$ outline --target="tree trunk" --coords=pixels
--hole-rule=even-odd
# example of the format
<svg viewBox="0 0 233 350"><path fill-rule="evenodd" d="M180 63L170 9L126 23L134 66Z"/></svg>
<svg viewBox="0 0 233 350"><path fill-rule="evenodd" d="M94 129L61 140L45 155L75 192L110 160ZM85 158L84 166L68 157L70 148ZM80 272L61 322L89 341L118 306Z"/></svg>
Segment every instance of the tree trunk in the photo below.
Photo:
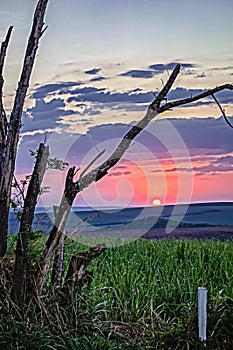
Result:
<svg viewBox="0 0 233 350"><path fill-rule="evenodd" d="M56 249L54 258L52 274L51 279L51 285L55 287L56 286L61 286L62 282L63 272L64 250L65 249L66 233L64 228L64 232L61 235L58 245L57 249ZM59 207L58 206L54 206L54 217L56 217L58 213L59 209Z"/></svg>
<svg viewBox="0 0 233 350"><path fill-rule="evenodd" d="M84 280L90 272L87 272L87 268L89 264L103 252L107 249L106 245L104 244L97 244L96 246L91 248L86 252L81 253L73 255L71 259L65 280L64 285L64 289L68 289L71 293L73 293L81 289L83 284L85 281Z"/></svg>
<svg viewBox="0 0 233 350"><path fill-rule="evenodd" d="M12 180L15 168L15 162L20 130L23 107L28 88L31 75L37 51L40 38L43 33L45 11L49 0L39 0L36 7L32 27L27 46L20 79L16 93L8 127L4 136L4 140L2 140L2 150L0 160L0 225L1 229L0 234L0 256L4 256L7 248L8 222L8 218L10 201Z"/></svg>
<svg viewBox="0 0 233 350"><path fill-rule="evenodd" d="M3 71L6 54L12 31L13 27L12 25L8 30L5 41L2 42L0 54L0 257L4 256L7 248L7 235L4 233L8 231L9 202L7 204L7 198L9 198L9 188L8 190L3 186L2 182L5 177L3 163L4 165L4 151L6 147L7 122L6 114L4 109L3 102L3 85L4 87Z"/></svg>
<svg viewBox="0 0 233 350"><path fill-rule="evenodd" d="M26 295L27 275L27 260L26 255L28 246L30 241L31 231L35 208L43 179L49 154L49 147L41 143L38 152L36 161L25 199L24 205L18 237L16 251L16 258L14 276L14 288L15 298L18 304L23 304Z"/></svg>
<svg viewBox="0 0 233 350"><path fill-rule="evenodd" d="M69 215L71 207L75 198L76 194L74 190L74 184L73 180L75 175L75 167L71 167L67 173L64 193L59 207L58 212L55 218L55 222L51 231L41 258L39 262L38 270L36 278L36 293L39 297L41 295L43 288L50 266L53 257L56 249L59 247L60 238L64 233L65 225Z"/></svg>

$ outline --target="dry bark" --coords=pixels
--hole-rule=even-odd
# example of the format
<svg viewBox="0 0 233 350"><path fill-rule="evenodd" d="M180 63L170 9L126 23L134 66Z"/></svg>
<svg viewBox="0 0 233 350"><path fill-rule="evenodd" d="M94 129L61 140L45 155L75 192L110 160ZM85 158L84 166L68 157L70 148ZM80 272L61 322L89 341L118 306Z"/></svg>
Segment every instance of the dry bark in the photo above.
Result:
<svg viewBox="0 0 233 350"><path fill-rule="evenodd" d="M106 245L104 244L99 244L94 247L90 248L87 252L83 252L72 256L69 266L65 280L63 288L68 290L72 293L76 292L81 289L84 282L88 275L92 273L87 271L87 268L90 263L107 249Z"/></svg>
<svg viewBox="0 0 233 350"><path fill-rule="evenodd" d="M31 32L28 41L21 74L21 75L15 97L12 111L10 117L9 124L7 124L7 128L4 128L5 121L1 117L1 129L5 130L2 134L4 138L1 143L0 172L0 251L0 257L4 256L6 252L7 246L8 222L9 209L11 192L11 185L15 167L16 152L17 152L23 107L28 88L31 75L37 51L40 38L44 31L44 18L47 5L49 0L39 0L35 10ZM1 59L2 68L5 61ZM10 38L9 30L8 32L8 38Z"/></svg>
<svg viewBox="0 0 233 350"><path fill-rule="evenodd" d="M7 33L5 40L5 41L2 42L0 54L0 162L1 164L2 154L3 150L6 145L7 121L6 115L3 103L3 89L4 83L3 72L4 64L8 46L13 28L13 26L10 26ZM0 170L1 172L1 167Z"/></svg>
<svg viewBox="0 0 233 350"><path fill-rule="evenodd" d="M59 244L58 242L58 246L56 249L54 258L52 274L51 279L51 285L54 286L61 286L62 282L63 272L64 250L65 248L66 234L65 229L64 231L60 237ZM54 217L56 217L58 213L59 208L58 206L54 206Z"/></svg>
<svg viewBox="0 0 233 350"><path fill-rule="evenodd" d="M0 54L0 229L0 257L5 255L7 244L7 236L5 233L8 227L7 225L8 221L8 215L9 209L6 208L6 198L9 198L9 190L4 189L1 185L1 180L4 175L4 152L7 145L7 141L6 137L7 133L7 120L5 110L3 104L3 97L2 99L4 82L3 73L5 58L13 27L11 26L8 30L5 41L2 42Z"/></svg>
<svg viewBox="0 0 233 350"><path fill-rule="evenodd" d="M15 298L18 304L23 304L25 298L27 282L27 260L26 255L28 246L30 241L33 218L34 218L34 213L41 187L46 168L48 158L49 154L49 147L41 143L39 147L36 161L25 199L24 205L17 242L16 253L15 269L14 274L14 288Z"/></svg>

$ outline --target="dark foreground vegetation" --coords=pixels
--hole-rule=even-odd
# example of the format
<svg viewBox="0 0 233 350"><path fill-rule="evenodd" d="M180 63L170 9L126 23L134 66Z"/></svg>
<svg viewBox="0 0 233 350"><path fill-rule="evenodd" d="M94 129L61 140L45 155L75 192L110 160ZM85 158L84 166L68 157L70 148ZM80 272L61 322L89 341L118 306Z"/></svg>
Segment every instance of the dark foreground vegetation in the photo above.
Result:
<svg viewBox="0 0 233 350"><path fill-rule="evenodd" d="M8 253L2 262L7 269L1 269L0 334L0 349L148 349L205 349L198 338L197 325L197 287L202 286L208 287L208 314L207 349L233 349L233 261L232 257L233 241L220 242L215 240L203 241L181 241L168 240L154 241L142 239L126 244L119 239L107 242L110 247L90 264L91 271L80 293L62 289L47 290L41 298L32 297L23 309L16 306L7 294L3 299L5 284L11 275L14 262L14 248L16 237L10 237ZM76 251L83 251L88 248L82 238L82 243L67 239L65 250L65 269L67 269L70 256ZM44 244L45 237L40 235L31 242L29 259L33 268Z"/></svg>

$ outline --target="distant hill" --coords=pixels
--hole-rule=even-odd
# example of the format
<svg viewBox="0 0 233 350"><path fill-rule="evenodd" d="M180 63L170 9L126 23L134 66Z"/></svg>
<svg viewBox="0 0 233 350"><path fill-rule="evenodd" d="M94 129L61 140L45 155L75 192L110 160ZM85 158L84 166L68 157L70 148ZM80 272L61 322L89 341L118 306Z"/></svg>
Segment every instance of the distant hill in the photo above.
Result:
<svg viewBox="0 0 233 350"><path fill-rule="evenodd" d="M222 225L233 226L233 202L221 202L219 203L199 203L191 204L187 207L186 205L170 205L162 207L139 207L117 208L99 208L97 209L81 207L82 208L74 207L67 223L67 230L72 231L79 229L86 231L101 228L125 226L123 227L138 228L147 226L150 228L165 228L169 222L178 227L197 227L220 226ZM37 208L36 214L33 222L34 229L38 229L48 233L51 228L53 220L53 214L51 209ZM14 233L18 232L19 224L16 219L14 214L11 210L9 221L9 232Z"/></svg>

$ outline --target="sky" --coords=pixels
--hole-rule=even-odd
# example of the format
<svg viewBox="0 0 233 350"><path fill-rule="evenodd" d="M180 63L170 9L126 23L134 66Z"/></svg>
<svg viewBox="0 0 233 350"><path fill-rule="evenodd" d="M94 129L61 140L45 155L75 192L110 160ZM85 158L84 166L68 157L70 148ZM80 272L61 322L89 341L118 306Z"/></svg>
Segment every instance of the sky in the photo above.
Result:
<svg viewBox="0 0 233 350"><path fill-rule="evenodd" d="M110 155L128 129L145 115L148 106L168 78L177 63L181 63L181 72L168 96L168 101L192 96L212 87L226 83L232 83L233 71L233 4L231 0L185 0L156 0L120 0L116 1L98 0L50 0L45 21L48 26L41 40L24 108L19 151L17 159L16 173L19 179L32 172L33 161L29 149L35 150L46 135L52 156L64 159L70 166L77 165L80 174L85 168L101 151L106 150L93 166L98 165ZM218 201L233 201L233 129L227 126L217 106L210 97L191 105L183 106L161 114L135 140L120 162L98 184L94 184L77 197L75 204L93 206L138 206L151 205L154 199L159 199L164 204ZM30 31L36 0L0 0L0 41L4 39L8 26L15 25L8 52L4 73L4 105L9 116L18 82L27 40ZM40 199L40 204L47 206L58 203L62 193L66 171L47 170L43 186L50 186L50 192ZM233 113L233 92L225 91L216 95L230 120Z"/></svg>

